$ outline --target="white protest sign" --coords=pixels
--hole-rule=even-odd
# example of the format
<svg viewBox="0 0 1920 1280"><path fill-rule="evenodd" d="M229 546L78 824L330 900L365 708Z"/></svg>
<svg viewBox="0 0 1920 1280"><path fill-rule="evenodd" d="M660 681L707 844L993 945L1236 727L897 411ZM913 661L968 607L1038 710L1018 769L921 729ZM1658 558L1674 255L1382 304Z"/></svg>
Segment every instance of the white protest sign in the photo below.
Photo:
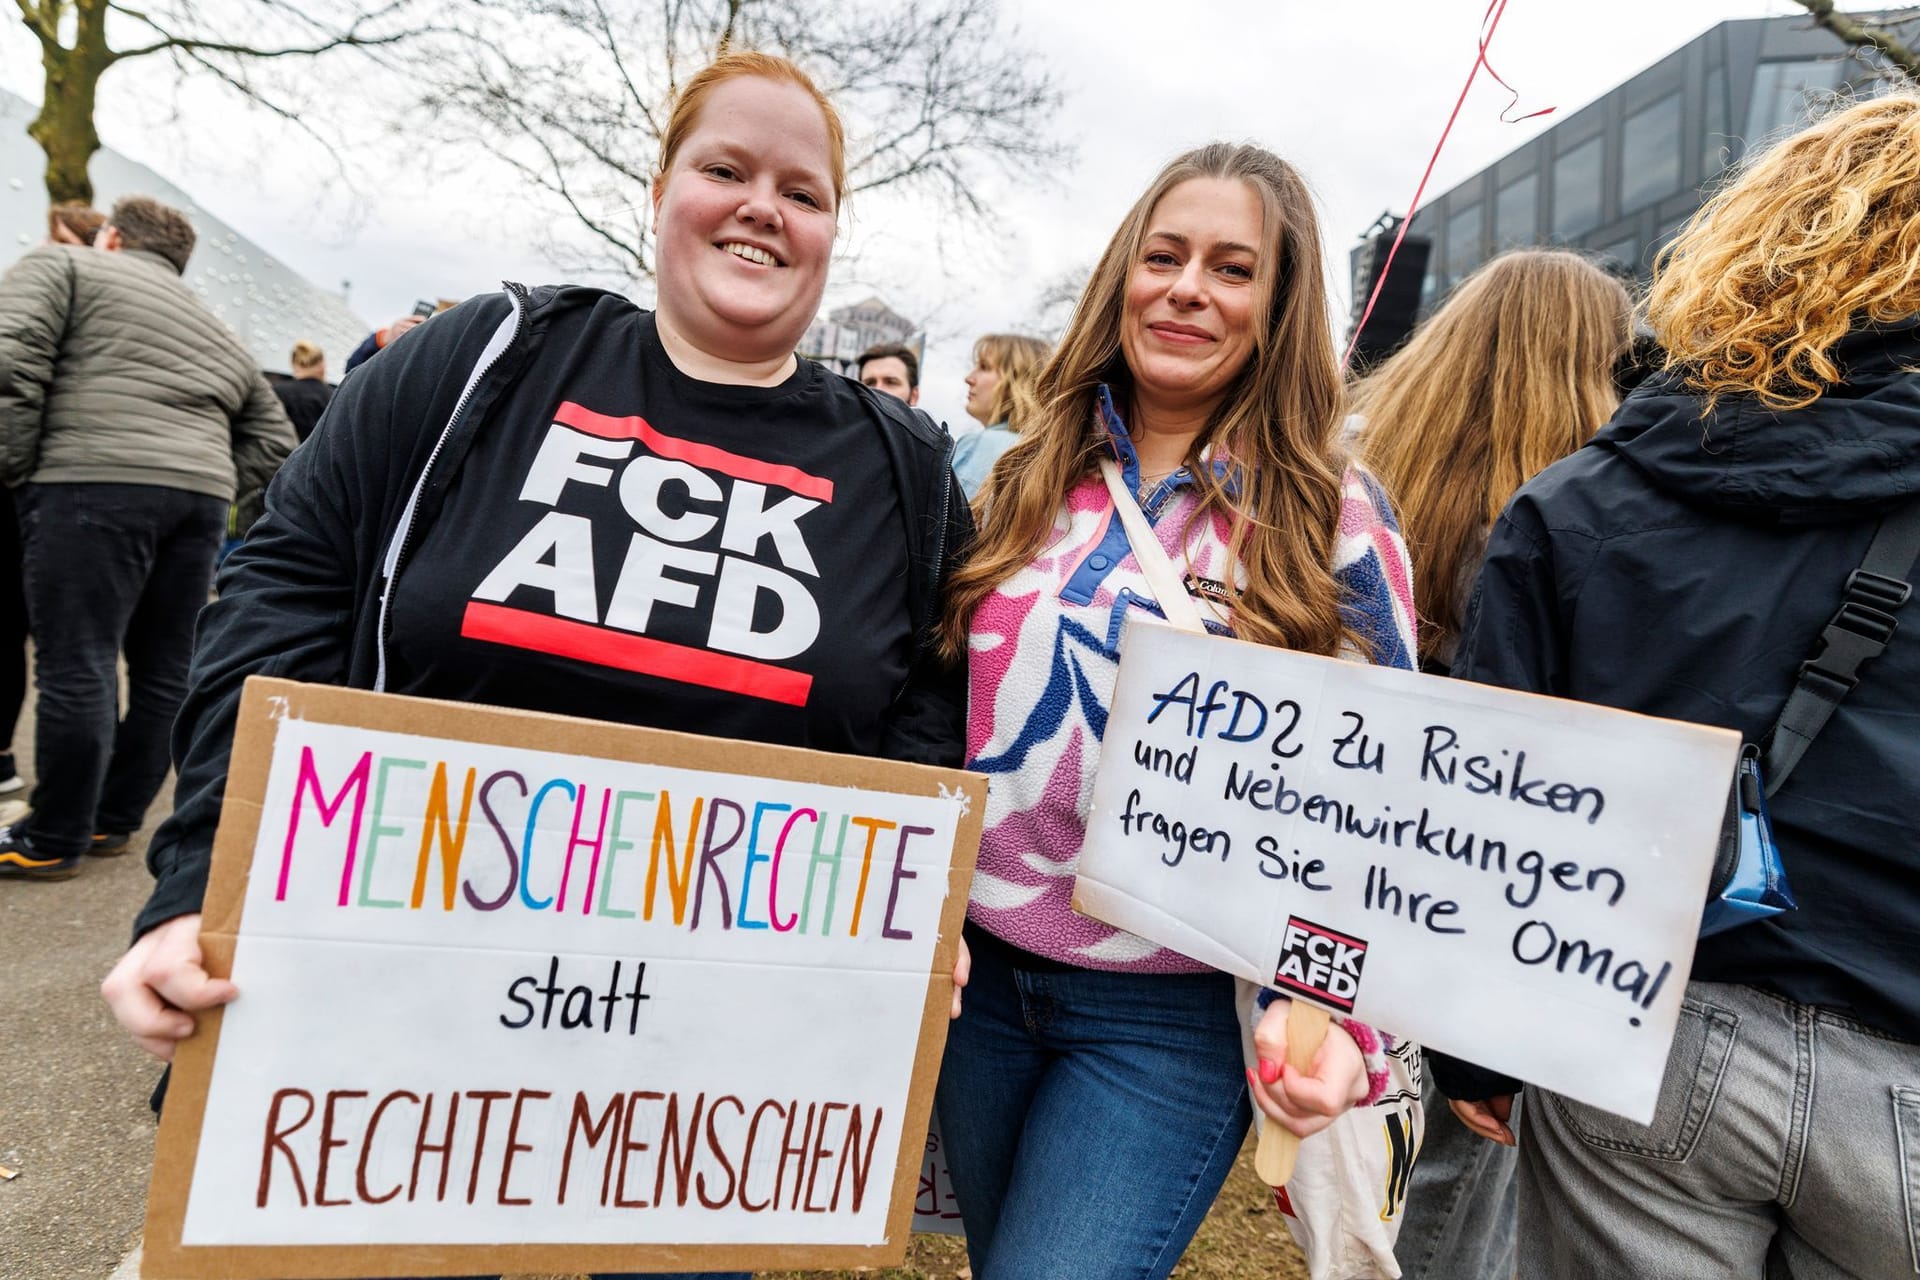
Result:
<svg viewBox="0 0 1920 1280"><path fill-rule="evenodd" d="M1140 621L1129 625L1075 889L1077 909L1257 983L1303 994L1387 1030L1643 1123L1651 1118L1686 982L1739 739L1731 732L1187 633Z"/></svg>
<svg viewBox="0 0 1920 1280"><path fill-rule="evenodd" d="M255 679L244 700L203 933L211 971L231 974L242 996L182 1048L157 1156L144 1273L155 1276L348 1276L879 1265L905 1254L985 786L968 774L512 712Z"/></svg>

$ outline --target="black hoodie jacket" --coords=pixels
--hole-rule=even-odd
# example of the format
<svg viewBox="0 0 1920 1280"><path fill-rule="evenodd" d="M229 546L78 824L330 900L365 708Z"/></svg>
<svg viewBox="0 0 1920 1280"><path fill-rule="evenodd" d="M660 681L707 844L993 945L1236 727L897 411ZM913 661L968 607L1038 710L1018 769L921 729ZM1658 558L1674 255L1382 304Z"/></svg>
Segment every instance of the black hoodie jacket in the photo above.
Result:
<svg viewBox="0 0 1920 1280"><path fill-rule="evenodd" d="M1835 349L1844 380L1807 408L1775 413L1750 398L1723 398L1703 420L1703 400L1664 374L1637 389L1593 442L1523 486L1496 525L1452 674L1480 682L1734 729L1755 743L1766 736L1886 511L1920 496L1920 372L1919 320L1854 332ZM1769 807L1798 910L1701 941L1692 977L1750 985L1845 1015L1901 1040L1920 1039L1920 606L1909 600L1890 648L1871 664ZM1513 1082L1442 1059L1436 1073L1449 1096L1474 1100L1510 1090Z"/></svg>
<svg viewBox="0 0 1920 1280"><path fill-rule="evenodd" d="M597 289L509 286L505 293L475 299L418 327L395 344L398 355L367 363L344 382L314 435L292 454L267 491L266 513L222 571L219 599L201 615L188 692L172 735L178 778L174 813L156 833L147 858L157 886L136 922L135 937L170 918L200 909L223 797L238 703L245 678L258 674L359 688L383 686L392 624L382 596L389 575L405 578L409 554L436 518L474 440L495 422L527 417L521 377L546 350L551 361L578 360L604 317L633 314L631 304ZM889 397L851 382L833 392L854 397L871 420L907 529L905 594L916 637L906 676L868 749L879 757L955 766L964 758L964 672L938 659L931 642L944 578L972 537L971 517L949 471L951 440L930 418ZM502 503L513 503L508 478L486 473L482 482L503 487Z"/></svg>

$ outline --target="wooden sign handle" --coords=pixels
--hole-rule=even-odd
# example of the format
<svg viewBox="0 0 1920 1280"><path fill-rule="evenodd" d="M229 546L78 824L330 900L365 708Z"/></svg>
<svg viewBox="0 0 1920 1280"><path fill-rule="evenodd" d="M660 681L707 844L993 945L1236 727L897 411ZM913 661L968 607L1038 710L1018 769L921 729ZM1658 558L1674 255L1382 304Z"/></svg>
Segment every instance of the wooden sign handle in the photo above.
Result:
<svg viewBox="0 0 1920 1280"><path fill-rule="evenodd" d="M1291 1002L1286 1029L1289 1067L1301 1072L1308 1071L1325 1038L1329 1023L1329 1013L1321 1007L1296 999ZM1262 1124L1255 1159L1256 1172L1264 1182L1273 1187L1283 1186L1292 1176L1301 1140L1269 1116Z"/></svg>

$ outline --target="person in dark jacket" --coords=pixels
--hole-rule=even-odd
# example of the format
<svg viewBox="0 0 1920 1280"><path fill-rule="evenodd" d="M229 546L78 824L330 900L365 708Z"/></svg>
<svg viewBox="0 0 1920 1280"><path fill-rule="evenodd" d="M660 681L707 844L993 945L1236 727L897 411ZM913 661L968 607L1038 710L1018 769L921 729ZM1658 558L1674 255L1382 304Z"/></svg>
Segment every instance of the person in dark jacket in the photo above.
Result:
<svg viewBox="0 0 1920 1280"><path fill-rule="evenodd" d="M290 363L294 377L269 383L287 415L298 442L305 442L332 398L334 388L326 380L326 362L324 352L315 343L302 339L295 344L290 353ZM223 542L219 557L220 564L237 548L264 510L264 485L259 489L241 494L230 515L227 539Z"/></svg>
<svg viewBox="0 0 1920 1280"><path fill-rule="evenodd" d="M91 249L51 243L26 252L0 279L0 484L11 485L18 513L26 610L34 634L37 693L34 808L29 817L0 829L0 876L56 881L79 875L88 856L123 854L167 776L167 735L185 690L194 629L234 497L262 487L294 444L290 425L251 354L181 279L197 238L185 215L146 196L118 200ZM117 661L125 654L129 692L123 717L118 704Z"/></svg>
<svg viewBox="0 0 1920 1280"><path fill-rule="evenodd" d="M839 119L811 80L784 58L731 52L687 82L666 131L653 197L658 241L658 311L648 314L614 294L583 288L520 289L458 306L346 380L319 428L273 482L264 517L222 573L220 600L206 611L177 739L178 807L151 844L154 893L136 921L136 942L102 989L140 1045L164 1059L194 1028L193 1013L234 998L233 984L208 978L200 961L199 918L243 680L256 673L932 764L958 765L964 752L964 673L933 645L943 580L971 537L971 520L949 472L947 434L923 414L793 354L821 299L846 182Z"/></svg>
<svg viewBox="0 0 1920 1280"><path fill-rule="evenodd" d="M314 343L303 339L295 343L290 354L291 379L271 384L288 415L298 440L304 442L310 435L331 400L334 390L326 379L326 359L324 351Z"/></svg>
<svg viewBox="0 0 1920 1280"><path fill-rule="evenodd" d="M1883 519L1920 498L1920 98L1902 93L1847 108L1765 152L1703 208L1664 258L1648 306L1650 326L1669 354L1667 368L1636 390L1594 442L1522 488L1495 528L1454 674L1487 683L1735 729L1753 744L1764 739L1822 638ZM1910 602L1882 612L1897 628L1770 803L1774 831L1799 909L1701 940L1653 1122L1645 1128L1544 1090L1530 1089L1520 1119L1520 1280L1629 1276L1724 1278L1913 1276L1920 1095L1920 620ZM1505 1141L1512 1082L1460 1063L1435 1062L1457 1114L1483 1134Z"/></svg>
<svg viewBox="0 0 1920 1280"><path fill-rule="evenodd" d="M1446 676L1455 654L1468 597L1478 573L1491 525L1521 483L1590 440L1619 403L1612 372L1630 342L1632 303L1620 282L1578 253L1555 249L1521 249L1502 254L1464 281L1401 349L1353 389L1352 409L1365 420L1361 442L1368 463L1395 501L1407 541L1420 600L1419 651L1421 670ZM1513 1150L1481 1141L1458 1122L1432 1078L1422 1079L1426 1125L1407 1191L1395 1252L1404 1280L1504 1280L1512 1275L1515 1208Z"/></svg>

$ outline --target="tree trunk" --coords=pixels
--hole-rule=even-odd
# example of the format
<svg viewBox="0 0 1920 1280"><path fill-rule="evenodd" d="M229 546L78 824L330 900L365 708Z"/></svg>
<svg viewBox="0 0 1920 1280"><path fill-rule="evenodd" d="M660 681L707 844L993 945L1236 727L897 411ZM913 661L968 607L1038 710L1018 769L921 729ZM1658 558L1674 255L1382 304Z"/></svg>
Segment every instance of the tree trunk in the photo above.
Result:
<svg viewBox="0 0 1920 1280"><path fill-rule="evenodd" d="M50 202L77 201L91 205L94 193L87 170L92 155L101 147L93 121L98 82L113 60L105 42L105 0L79 0L76 39L72 49L51 42L42 44L42 60L45 74L42 110L29 126L28 133L41 146L47 158L45 181Z"/></svg>

